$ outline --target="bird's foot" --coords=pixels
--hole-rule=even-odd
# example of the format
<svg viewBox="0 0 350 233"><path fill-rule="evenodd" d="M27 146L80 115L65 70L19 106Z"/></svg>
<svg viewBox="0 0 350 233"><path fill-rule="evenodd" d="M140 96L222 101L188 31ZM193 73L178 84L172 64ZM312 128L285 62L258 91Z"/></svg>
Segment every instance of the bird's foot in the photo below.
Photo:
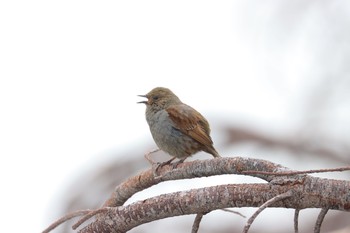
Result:
<svg viewBox="0 0 350 233"><path fill-rule="evenodd" d="M182 159L179 160L179 161L172 163L172 169L176 169L179 164L183 163L186 158Z"/></svg>
<svg viewBox="0 0 350 233"><path fill-rule="evenodd" d="M156 179L160 179L161 177L161 176L158 171L161 168L166 165L171 165L172 167L172 169L176 169L179 164L183 163L186 158L184 159L180 159L179 161L172 163L171 163L175 158L175 157L165 162L161 163L157 163L155 167L152 166L153 172L153 174Z"/></svg>
<svg viewBox="0 0 350 233"><path fill-rule="evenodd" d="M169 165L175 158L175 157L167 161L160 163L156 163L154 168L153 166L155 165L152 165L153 173L155 177L160 177L159 173L158 172L159 169L166 165Z"/></svg>

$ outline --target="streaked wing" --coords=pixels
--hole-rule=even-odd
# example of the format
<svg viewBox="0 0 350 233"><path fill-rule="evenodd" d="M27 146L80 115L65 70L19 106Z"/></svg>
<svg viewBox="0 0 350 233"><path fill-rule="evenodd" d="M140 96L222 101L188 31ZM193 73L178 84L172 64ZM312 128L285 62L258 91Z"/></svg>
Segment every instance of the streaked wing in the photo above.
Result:
<svg viewBox="0 0 350 233"><path fill-rule="evenodd" d="M187 105L183 104L184 105L175 105L167 108L166 110L168 113L170 118L174 123L175 127L185 134L189 136L200 143L206 146L211 146L213 143L209 135L210 131L209 125L207 121L201 114L191 107Z"/></svg>

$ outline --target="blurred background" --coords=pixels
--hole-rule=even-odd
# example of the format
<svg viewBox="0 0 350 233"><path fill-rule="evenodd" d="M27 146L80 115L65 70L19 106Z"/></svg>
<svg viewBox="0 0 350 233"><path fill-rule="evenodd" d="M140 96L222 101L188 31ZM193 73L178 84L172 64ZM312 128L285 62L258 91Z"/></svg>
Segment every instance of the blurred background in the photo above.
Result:
<svg viewBox="0 0 350 233"><path fill-rule="evenodd" d="M293 169L308 169L331 168L350 164L350 1L321 1L317 0L277 1L39 1L15 1L0 2L0 137L1 207L2 231L7 232L40 232L55 220L69 211L99 207L109 196L117 184L151 166L144 159L144 153L156 148L144 117L145 106L136 104L139 94L145 94L158 85L170 88L186 103L200 111L210 121L214 143L220 154L226 157L240 156L266 159ZM164 193L211 185L263 181L253 178L230 175L210 178L162 183L135 195L127 203ZM268 209L261 214L252 225L250 232L293 232L293 209ZM199 232L241 232L247 219L219 210L204 216ZM130 232L189 232L195 216L183 216L158 221L135 228ZM349 213L329 211L322 228L322 232L350 232ZM300 232L311 232L319 210L303 210L300 214ZM320 174L316 176L350 180L350 172ZM249 217L256 208L233 209ZM72 221L53 232L71 232ZM209 159L211 155L200 153L190 159ZM169 158L160 151L153 158L164 160Z"/></svg>

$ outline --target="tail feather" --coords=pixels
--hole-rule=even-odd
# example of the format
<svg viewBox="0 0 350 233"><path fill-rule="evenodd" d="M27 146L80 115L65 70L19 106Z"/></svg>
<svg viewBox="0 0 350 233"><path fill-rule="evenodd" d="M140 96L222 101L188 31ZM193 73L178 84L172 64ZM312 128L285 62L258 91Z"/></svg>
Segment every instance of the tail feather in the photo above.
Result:
<svg viewBox="0 0 350 233"><path fill-rule="evenodd" d="M205 151L210 154L213 155L214 158L220 158L221 157L218 152L217 152L213 146L212 146L208 148L207 147Z"/></svg>

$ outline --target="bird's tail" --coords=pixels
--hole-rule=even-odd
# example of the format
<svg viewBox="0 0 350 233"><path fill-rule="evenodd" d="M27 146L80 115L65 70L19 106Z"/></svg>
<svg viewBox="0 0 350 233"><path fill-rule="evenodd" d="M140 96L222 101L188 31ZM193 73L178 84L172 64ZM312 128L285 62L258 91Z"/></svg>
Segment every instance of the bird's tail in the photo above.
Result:
<svg viewBox="0 0 350 233"><path fill-rule="evenodd" d="M217 151L216 151L214 147L211 147L207 148L206 152L211 153L209 154L213 155L214 158L220 158L221 157Z"/></svg>

